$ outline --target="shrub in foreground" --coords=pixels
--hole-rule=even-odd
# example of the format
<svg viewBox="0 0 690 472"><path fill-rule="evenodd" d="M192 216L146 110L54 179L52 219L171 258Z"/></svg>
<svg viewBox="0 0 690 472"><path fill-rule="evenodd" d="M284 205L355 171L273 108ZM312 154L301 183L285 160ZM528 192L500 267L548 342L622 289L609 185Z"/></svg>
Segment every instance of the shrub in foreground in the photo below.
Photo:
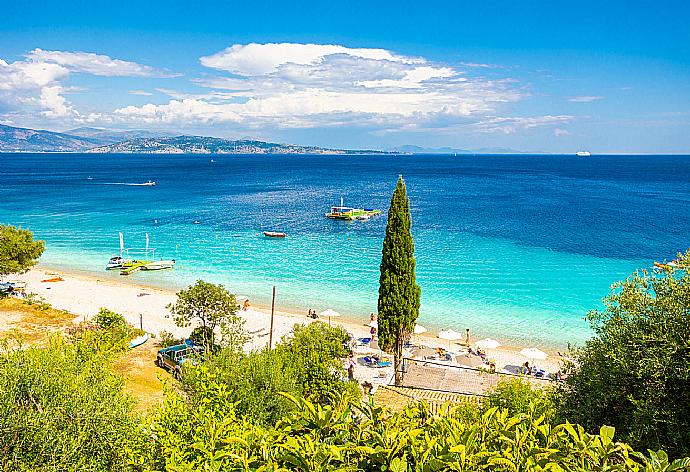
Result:
<svg viewBox="0 0 690 472"><path fill-rule="evenodd" d="M81 349L59 337L53 337L46 348L33 347L6 352L0 356L0 470L123 470L126 466L126 450L132 448L132 443L141 438L132 410L134 402L122 393L122 380L108 369L102 357L94 354L88 349Z"/></svg>
<svg viewBox="0 0 690 472"><path fill-rule="evenodd" d="M146 449L142 465L156 470L317 471L353 470L372 471L505 471L524 470L581 471L606 470L647 471L690 470L690 460L686 459L670 464L664 452L653 452L646 456L615 440L613 427L603 427L595 434L589 434L581 427L572 424L550 425L542 415L526 414L510 415L507 410L491 407L472 421L467 421L453 408L434 417L423 403L408 406L403 412L391 413L372 404L354 404L344 399L329 405L321 405L288 395L283 395L295 408L273 427L254 425L236 415L230 392L206 372L206 379L193 404L174 392L168 392L164 407L157 412L150 426L155 439L154 447ZM533 413L540 407L533 402L528 409Z"/></svg>

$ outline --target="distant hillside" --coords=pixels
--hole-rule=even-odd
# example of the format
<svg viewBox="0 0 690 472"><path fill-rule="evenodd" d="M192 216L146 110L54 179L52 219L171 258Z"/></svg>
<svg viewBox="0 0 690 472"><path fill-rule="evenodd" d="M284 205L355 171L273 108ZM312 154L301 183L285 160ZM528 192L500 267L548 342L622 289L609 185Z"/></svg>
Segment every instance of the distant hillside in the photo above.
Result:
<svg viewBox="0 0 690 472"><path fill-rule="evenodd" d="M482 148L469 150L467 149L460 149L448 147L429 148L413 145L402 145L392 149L393 152L416 154L461 154L465 155L470 154L519 154L523 152L512 149L496 147L490 148Z"/></svg>
<svg viewBox="0 0 690 472"><path fill-rule="evenodd" d="M138 138L151 138L170 137L175 136L175 133L165 132L159 132L143 130L112 130L100 128L82 127L66 131L63 133L73 136L87 138L95 143L94 145L101 146L117 143Z"/></svg>
<svg viewBox="0 0 690 472"><path fill-rule="evenodd" d="M183 136L160 138L138 138L114 144L94 148L88 151L95 153L147 153L166 154L173 153L206 154L214 153L223 154L350 154L375 153L388 154L382 151L360 150L343 150L322 148L313 146L305 146L273 143L253 140L230 140L219 138L199 136Z"/></svg>
<svg viewBox="0 0 690 472"><path fill-rule="evenodd" d="M99 143L89 138L74 136L69 134L40 130L13 127L0 124L0 152L44 152L48 151L69 152L76 152L88 150Z"/></svg>

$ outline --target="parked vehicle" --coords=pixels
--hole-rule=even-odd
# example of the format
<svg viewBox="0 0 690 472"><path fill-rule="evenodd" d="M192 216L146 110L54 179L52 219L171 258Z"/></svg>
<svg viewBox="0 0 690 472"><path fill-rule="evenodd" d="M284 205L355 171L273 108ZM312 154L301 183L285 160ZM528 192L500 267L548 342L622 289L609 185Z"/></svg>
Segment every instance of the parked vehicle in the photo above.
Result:
<svg viewBox="0 0 690 472"><path fill-rule="evenodd" d="M156 365L169 371L176 378L180 377L183 365L187 362L195 363L201 359L202 348L199 347L190 342L168 347L159 350L157 354Z"/></svg>

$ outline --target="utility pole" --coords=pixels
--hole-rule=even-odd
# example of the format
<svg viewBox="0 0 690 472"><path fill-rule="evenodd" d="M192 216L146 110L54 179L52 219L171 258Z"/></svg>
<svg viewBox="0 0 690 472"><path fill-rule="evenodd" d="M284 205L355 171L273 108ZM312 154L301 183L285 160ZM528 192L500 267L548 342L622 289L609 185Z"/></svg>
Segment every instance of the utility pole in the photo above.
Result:
<svg viewBox="0 0 690 472"><path fill-rule="evenodd" d="M276 291L276 287L274 286L273 286L272 300L271 315L270 327L269 340L269 350L273 349L272 348L273 327L274 323L275 300Z"/></svg>

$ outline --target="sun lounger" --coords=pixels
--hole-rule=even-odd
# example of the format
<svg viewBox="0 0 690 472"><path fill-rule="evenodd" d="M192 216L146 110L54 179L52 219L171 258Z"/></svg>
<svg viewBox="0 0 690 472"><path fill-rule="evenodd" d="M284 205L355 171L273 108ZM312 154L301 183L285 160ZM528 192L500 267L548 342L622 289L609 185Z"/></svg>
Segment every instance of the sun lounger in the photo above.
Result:
<svg viewBox="0 0 690 472"><path fill-rule="evenodd" d="M357 341L358 345L361 346L367 346L371 342L371 338L358 338Z"/></svg>

